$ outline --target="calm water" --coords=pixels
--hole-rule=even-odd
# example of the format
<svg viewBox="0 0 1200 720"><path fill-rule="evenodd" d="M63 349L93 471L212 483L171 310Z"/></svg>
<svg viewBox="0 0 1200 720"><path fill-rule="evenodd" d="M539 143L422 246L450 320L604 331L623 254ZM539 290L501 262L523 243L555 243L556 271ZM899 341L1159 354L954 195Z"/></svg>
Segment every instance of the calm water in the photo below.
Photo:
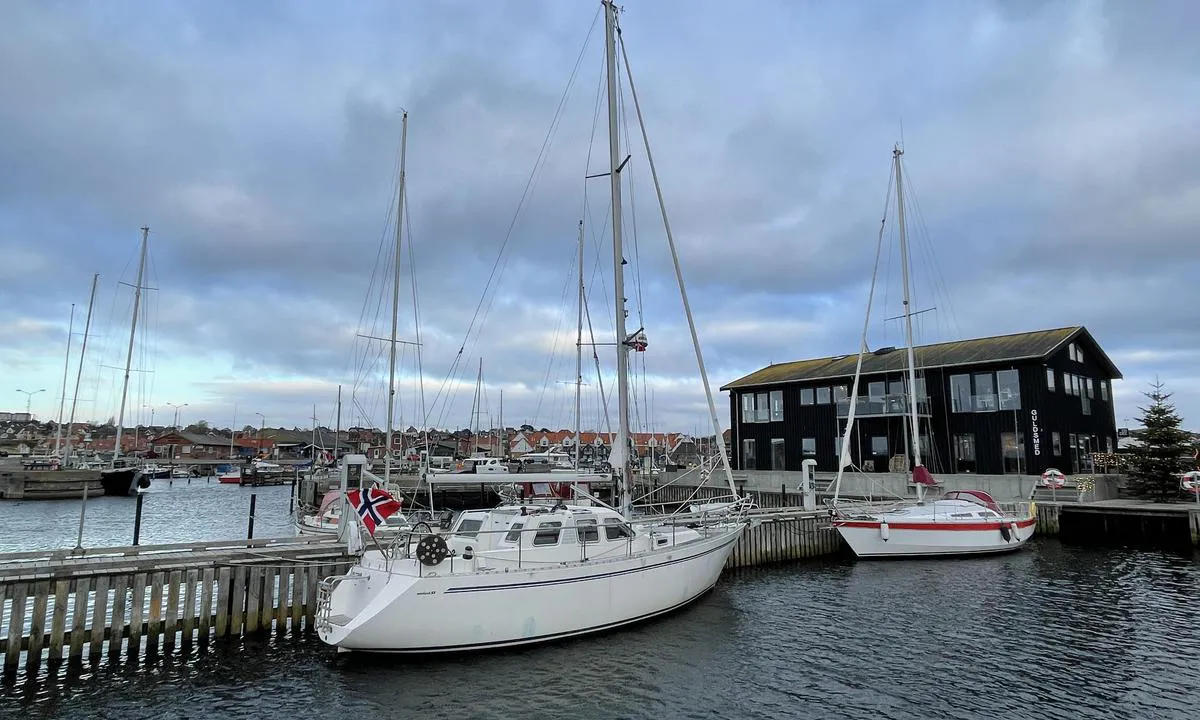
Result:
<svg viewBox="0 0 1200 720"><path fill-rule="evenodd" d="M972 718L1196 718L1200 689L1194 669L1200 665L1200 560L1149 551L1071 548L1048 538L1015 555L984 559L893 562L823 561L727 575L715 591L684 613L632 629L540 648L447 659L402 660L336 655L317 641L305 638L222 643L186 656L163 656L139 665L83 666L4 688L0 716L83 718L198 718L399 717L448 718ZM157 489L144 512L178 510L155 540L170 540L170 528L194 528L199 537L221 537L220 528L244 535L249 490L209 485ZM286 528L287 488L259 489L257 527ZM0 504L0 520L33 533L57 509ZM109 515L115 539L126 542L132 514L115 501Z"/></svg>
<svg viewBox="0 0 1200 720"><path fill-rule="evenodd" d="M253 488L219 484L215 479L154 480L144 494L140 543L147 544L246 538L251 494L256 494L254 537L258 538L291 536L294 532L288 513L291 485ZM0 522L5 531L0 536L0 552L74 547L77 540L81 507L81 500L37 501L6 501L0 501ZM106 547L132 544L136 501L131 497L92 497L86 502L83 547Z"/></svg>

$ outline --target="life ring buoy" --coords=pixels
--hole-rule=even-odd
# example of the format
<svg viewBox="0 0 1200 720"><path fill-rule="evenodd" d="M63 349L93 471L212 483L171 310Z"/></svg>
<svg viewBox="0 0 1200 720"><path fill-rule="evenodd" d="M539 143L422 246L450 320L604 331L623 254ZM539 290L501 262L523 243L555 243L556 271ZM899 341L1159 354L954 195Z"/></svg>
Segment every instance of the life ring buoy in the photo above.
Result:
<svg viewBox="0 0 1200 720"><path fill-rule="evenodd" d="M1065 474L1054 468L1050 468L1042 473L1039 481L1041 486L1055 489L1064 487L1066 481Z"/></svg>

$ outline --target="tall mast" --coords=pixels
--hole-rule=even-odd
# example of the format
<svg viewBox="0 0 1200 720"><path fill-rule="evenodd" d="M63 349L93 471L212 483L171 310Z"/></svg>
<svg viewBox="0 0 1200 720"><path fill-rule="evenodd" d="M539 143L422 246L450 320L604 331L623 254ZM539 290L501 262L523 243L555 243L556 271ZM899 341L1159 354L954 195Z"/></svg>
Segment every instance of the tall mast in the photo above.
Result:
<svg viewBox="0 0 1200 720"><path fill-rule="evenodd" d="M62 393L60 399L60 406L57 419L54 452L54 456L58 457L61 444L63 416L69 368L70 351L71 347L73 331L73 319L75 304L72 302L69 318L69 326L66 353L64 361L64 368L62 384Z"/></svg>
<svg viewBox="0 0 1200 720"><path fill-rule="evenodd" d="M147 251L149 227L142 227L142 239L137 277L134 288L135 292L131 324L119 411L117 421L113 461L114 465L121 452L121 443L124 415L137 322L140 306Z"/></svg>
<svg viewBox="0 0 1200 720"><path fill-rule="evenodd" d="M893 150L897 196L897 218L900 246L906 341L908 385L908 398L910 413L910 428L914 465L914 478L916 474L915 468L922 466L915 387L915 361L911 315L910 288L910 261L907 242L901 162L903 151L897 144ZM922 484L918 483L918 500L921 496Z"/></svg>
<svg viewBox="0 0 1200 720"><path fill-rule="evenodd" d="M498 413L499 437L498 457L502 459L506 458L507 454L507 433L503 421L503 388L499 389L499 409Z"/></svg>
<svg viewBox="0 0 1200 720"><path fill-rule="evenodd" d="M390 483L394 413L396 349L401 267L402 233L404 213L406 156L407 122L408 115L406 110L402 116L401 157L400 161L394 255L394 268L391 331L389 350L389 393L388 397L384 479L385 485Z"/></svg>
<svg viewBox="0 0 1200 720"><path fill-rule="evenodd" d="M574 466L577 472L580 466L581 412L582 360L582 340L583 308L585 300L584 275L584 234L583 221L580 219L578 227L578 263L579 267L578 278L577 338L576 371L575 416L574 455Z"/></svg>
<svg viewBox="0 0 1200 720"><path fill-rule="evenodd" d="M479 430L479 418L482 413L482 357L478 362L477 379L473 404L471 423L469 430L470 436L469 457L475 455L478 449L477 437Z"/></svg>
<svg viewBox="0 0 1200 720"><path fill-rule="evenodd" d="M610 163L610 180L615 291L614 296L617 358L618 430L610 458L614 471L619 474L621 489L621 513L628 521L632 516L632 501L631 474L628 459L629 424L628 354L623 268L620 168L622 164L619 143L616 50L615 33L617 7L612 0L603 0L606 19L605 36Z"/></svg>
<svg viewBox="0 0 1200 720"><path fill-rule="evenodd" d="M95 273L93 279L80 354L71 408L68 423L66 438L63 455L64 463L69 461L71 450L72 430L76 411L79 388L86 351L87 343L99 274Z"/></svg>
<svg viewBox="0 0 1200 720"><path fill-rule="evenodd" d="M230 454L230 459L232 460L236 457L235 446L235 440L237 431L236 427L237 407L235 402L231 427Z"/></svg>

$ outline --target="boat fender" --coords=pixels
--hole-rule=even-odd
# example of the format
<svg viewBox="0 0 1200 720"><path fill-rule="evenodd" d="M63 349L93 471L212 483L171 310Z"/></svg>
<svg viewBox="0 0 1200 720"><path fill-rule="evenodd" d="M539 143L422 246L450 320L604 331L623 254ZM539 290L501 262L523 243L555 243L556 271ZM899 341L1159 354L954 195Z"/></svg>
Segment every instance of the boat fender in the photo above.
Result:
<svg viewBox="0 0 1200 720"><path fill-rule="evenodd" d="M1012 522L1010 526L1012 535L1015 540L1019 540L1018 526L1016 522Z"/></svg>
<svg viewBox="0 0 1200 720"><path fill-rule="evenodd" d="M881 522L879 527L881 539L886 542L889 538L890 534L890 530L887 522Z"/></svg>
<svg viewBox="0 0 1200 720"><path fill-rule="evenodd" d="M999 527L1001 535L1006 542L1011 542L1012 539L1008 524L1001 523L1000 528Z"/></svg>
<svg viewBox="0 0 1200 720"><path fill-rule="evenodd" d="M417 558L423 565L430 566L435 566L441 563L445 558L449 556L449 550L443 537L439 535L427 535L418 543L416 551Z"/></svg>

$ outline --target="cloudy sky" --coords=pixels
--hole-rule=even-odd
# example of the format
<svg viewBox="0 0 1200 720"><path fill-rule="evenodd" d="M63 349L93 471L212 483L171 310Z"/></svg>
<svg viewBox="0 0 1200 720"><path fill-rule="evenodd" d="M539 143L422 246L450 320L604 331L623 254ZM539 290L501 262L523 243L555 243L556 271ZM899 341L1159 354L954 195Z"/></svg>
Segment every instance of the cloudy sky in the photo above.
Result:
<svg viewBox="0 0 1200 720"><path fill-rule="evenodd" d="M93 273L100 276L77 416L102 419L116 414L133 294L141 225L151 227L150 260L126 417L162 423L182 403L180 420L292 427L334 423L336 387L344 386L343 424L383 424L386 346L358 336L390 333L390 252L402 108L409 112L406 217L398 335L422 342L420 374L412 345L398 349L399 424L419 424L420 376L431 423L469 426L479 363L484 365L478 425L497 420L503 390L505 423L567 427L573 414L576 226L585 219L589 314L607 392L611 388L613 308L606 179L583 179L606 169L607 137L597 103L603 58L597 2L62 2L7 0L0 10L0 406L23 410L29 389L35 414L57 415L71 303L76 305L76 356ZM1126 376L1115 385L1118 424L1127 424L1154 376L1165 381L1189 427L1200 428L1200 335L1193 300L1200 262L1200 6L1192 2L885 2L655 2L631 0L622 16L624 35L714 388L771 362L850 352L856 347L895 142L902 141L911 185L914 282L922 342L1086 324ZM638 428L692 431L705 427L705 406L632 107L621 138L630 156L625 221L630 330L645 325L651 348L637 359ZM898 344L895 249L887 251L871 344ZM585 424L599 423L599 381L586 369ZM414 321L413 276L421 322Z"/></svg>

